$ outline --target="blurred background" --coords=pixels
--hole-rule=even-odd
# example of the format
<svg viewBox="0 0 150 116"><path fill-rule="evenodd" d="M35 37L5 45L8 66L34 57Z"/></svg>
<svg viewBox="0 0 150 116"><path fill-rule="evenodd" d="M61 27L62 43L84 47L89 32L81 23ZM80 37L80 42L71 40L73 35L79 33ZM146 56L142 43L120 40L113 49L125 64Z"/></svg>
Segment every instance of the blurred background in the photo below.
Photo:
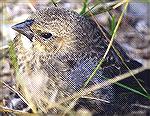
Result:
<svg viewBox="0 0 150 116"><path fill-rule="evenodd" d="M39 9L46 7L56 6L61 7L73 10L83 15L91 16L86 12L92 8L91 12L96 18L99 24L104 26L105 28L111 35L118 21L118 19L123 10L124 6L125 5L121 5L113 10L113 6L120 2L112 0L51 0L4 0L0 0L0 56L0 80L9 84L13 86L14 84L14 74L13 76L14 71L12 68L8 52L8 42L15 37L16 33L15 31L11 29L11 26L15 24L23 21L29 17L32 13ZM129 55L129 56L138 61L148 68L149 68L140 74L138 74L139 77L143 76L142 80L144 85L146 89L150 90L150 70L149 72L150 67L150 4L149 0L132 0L129 4L126 12L125 13L115 39L117 40ZM1 84L0 85L0 98L0 105L4 104L4 98L7 98L9 95L9 89ZM139 105L143 105L148 106L146 109L150 110L150 103L146 101Z"/></svg>

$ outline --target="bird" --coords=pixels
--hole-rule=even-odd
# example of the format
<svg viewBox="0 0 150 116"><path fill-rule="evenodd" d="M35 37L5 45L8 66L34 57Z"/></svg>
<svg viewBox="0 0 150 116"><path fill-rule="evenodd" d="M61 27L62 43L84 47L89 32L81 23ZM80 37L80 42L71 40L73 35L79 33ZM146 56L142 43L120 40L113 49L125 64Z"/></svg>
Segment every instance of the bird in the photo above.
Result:
<svg viewBox="0 0 150 116"><path fill-rule="evenodd" d="M88 17L79 14L74 11L69 10L64 8L56 7L49 7L38 10L34 13L26 20L11 27L20 34L28 38L32 45L29 49L25 49L21 39L16 37L14 40L14 42L19 70L18 71L19 75L21 76L26 87L30 94L32 102L36 106L38 110L45 113L50 112L46 108L48 103L57 103L60 99L62 100L67 97L72 95L74 93L79 91L83 88L85 83L96 67L104 55L108 46L111 37L107 31L101 26L101 30L95 21ZM92 79L91 78L89 82L86 87L90 87L93 85L98 84L123 73L128 72L128 69L124 66L123 61L124 61L130 69L138 68L139 64L138 62L132 59L127 55L122 47L115 41L109 51L100 68L96 72ZM102 111L103 104L108 104L97 99L102 99L111 102L114 98L114 89L112 85L110 85L92 92L88 96L92 97L96 99L83 98L78 99L75 106L83 107L95 111ZM117 52L121 55L122 59L118 56ZM67 106L69 104L63 103Z"/></svg>

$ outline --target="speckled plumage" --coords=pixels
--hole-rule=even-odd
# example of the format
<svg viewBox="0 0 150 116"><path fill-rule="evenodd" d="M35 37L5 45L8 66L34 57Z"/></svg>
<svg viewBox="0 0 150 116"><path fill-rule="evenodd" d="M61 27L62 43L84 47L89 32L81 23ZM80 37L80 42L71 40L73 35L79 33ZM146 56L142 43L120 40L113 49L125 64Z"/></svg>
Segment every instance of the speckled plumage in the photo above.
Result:
<svg viewBox="0 0 150 116"><path fill-rule="evenodd" d="M90 19L80 15L72 11L67 10L62 8L47 8L36 12L29 17L28 20L33 20L33 23L29 26L30 30L28 30L32 37L32 47L29 49L24 49L19 39L16 38L14 42L15 43L17 52L16 53L18 57L18 63L20 67L19 73L24 79L32 98L33 102L38 106L41 111L47 112L44 104L42 104L43 100L43 97L50 102L56 102L59 100L71 95L81 89L88 78L100 60L103 56L107 48L109 42L108 38L109 38L108 33L102 28L108 37L106 38L98 27L95 22ZM127 71L123 65L121 60L116 53L112 47L102 65L102 69L97 71L97 72L91 81L90 81L88 86L101 82L105 80L105 79L101 77L110 78L123 73ZM96 91L91 95L94 97L110 101L113 99L113 86L109 86L102 89ZM115 41L114 43L115 48L122 54L123 60L127 63L132 64L131 60L125 53L119 45ZM99 110L103 109L100 106L102 101L94 100L89 100L92 105ZM39 35L46 32L47 33L51 33L53 36L46 40ZM56 96L54 97L55 92Z"/></svg>

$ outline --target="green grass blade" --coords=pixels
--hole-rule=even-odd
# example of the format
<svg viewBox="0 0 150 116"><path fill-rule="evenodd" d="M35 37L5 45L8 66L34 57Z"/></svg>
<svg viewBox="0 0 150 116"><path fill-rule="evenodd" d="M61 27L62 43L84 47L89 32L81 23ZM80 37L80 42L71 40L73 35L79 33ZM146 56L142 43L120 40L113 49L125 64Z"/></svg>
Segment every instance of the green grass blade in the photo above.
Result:
<svg viewBox="0 0 150 116"><path fill-rule="evenodd" d="M87 8L88 2L88 0L84 0L83 6L81 11L80 14L81 15L85 13Z"/></svg>

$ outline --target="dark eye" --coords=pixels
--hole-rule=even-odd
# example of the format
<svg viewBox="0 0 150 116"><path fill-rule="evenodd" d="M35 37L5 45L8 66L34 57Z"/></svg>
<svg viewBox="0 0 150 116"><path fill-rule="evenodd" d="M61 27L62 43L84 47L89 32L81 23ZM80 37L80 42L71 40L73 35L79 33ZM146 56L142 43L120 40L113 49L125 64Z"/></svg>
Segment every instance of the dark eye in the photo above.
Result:
<svg viewBox="0 0 150 116"><path fill-rule="evenodd" d="M42 33L39 35L45 39L49 39L52 35L51 33Z"/></svg>

